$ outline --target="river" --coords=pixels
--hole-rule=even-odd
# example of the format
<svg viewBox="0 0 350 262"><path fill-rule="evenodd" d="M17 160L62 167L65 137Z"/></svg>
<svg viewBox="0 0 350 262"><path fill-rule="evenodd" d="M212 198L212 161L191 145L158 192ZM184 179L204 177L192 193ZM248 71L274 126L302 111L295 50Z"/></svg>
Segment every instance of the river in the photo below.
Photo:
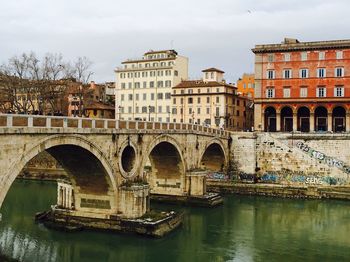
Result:
<svg viewBox="0 0 350 262"><path fill-rule="evenodd" d="M295 200L259 197L239 196L232 195L225 198L225 205L214 209L196 208L182 208L187 212L184 224L180 229L161 239L154 239L124 234L116 234L88 231L66 233L47 229L41 225L35 224L32 218L36 212L48 209L50 205L56 202L56 186L54 182L24 181L19 180L12 185L1 210L3 220L0 224L0 253L20 261L36 262L45 261L84 262L95 261L216 261L350 261L350 203L345 201L317 200ZM181 207L162 205L156 207L168 210Z"/></svg>

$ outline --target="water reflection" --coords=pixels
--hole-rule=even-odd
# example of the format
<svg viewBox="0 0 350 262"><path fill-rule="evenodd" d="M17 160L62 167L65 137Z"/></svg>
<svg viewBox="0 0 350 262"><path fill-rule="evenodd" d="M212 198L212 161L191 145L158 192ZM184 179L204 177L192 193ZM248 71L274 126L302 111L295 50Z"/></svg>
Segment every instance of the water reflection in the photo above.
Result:
<svg viewBox="0 0 350 262"><path fill-rule="evenodd" d="M85 231L77 233L66 233L49 230L32 222L34 213L48 208L56 199L56 185L52 183L29 182L17 181L12 187L2 208L3 220L0 225L0 251L21 261L169 261L264 261L327 260L345 260L350 258L348 232L350 232L350 212L348 202L336 201L296 200L231 196L227 198L224 206L214 209L186 208L187 215L183 227L165 238L161 239L152 239L127 235L118 235L105 233ZM162 209L173 209L175 206L161 206Z"/></svg>

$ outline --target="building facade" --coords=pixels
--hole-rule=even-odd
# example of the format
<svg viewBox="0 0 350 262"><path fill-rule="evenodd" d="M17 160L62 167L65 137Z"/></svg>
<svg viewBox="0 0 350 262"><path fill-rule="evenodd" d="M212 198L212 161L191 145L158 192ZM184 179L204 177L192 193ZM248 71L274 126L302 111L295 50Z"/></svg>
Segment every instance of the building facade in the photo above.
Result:
<svg viewBox="0 0 350 262"><path fill-rule="evenodd" d="M246 114L245 110L246 104L246 99L237 95L236 88L234 85L226 83L223 78L224 72L215 68L210 68L203 71L203 78L198 80L186 80L173 87L172 98L172 108L173 122L184 123L193 123L213 127L218 127L233 130L243 130L246 124L245 118Z"/></svg>
<svg viewBox="0 0 350 262"><path fill-rule="evenodd" d="M254 79L255 75L253 74L248 74L244 73L242 77L237 80L237 84L236 85L237 87L237 91L239 95L247 96L249 98L254 98L254 89L255 83Z"/></svg>
<svg viewBox="0 0 350 262"><path fill-rule="evenodd" d="M188 58L178 55L175 50L166 50L162 51L150 51L145 53L141 59L130 59L122 62L122 67L116 69L116 118L127 120L139 120L165 122L171 122L171 93L172 87L177 85L183 80L188 79Z"/></svg>
<svg viewBox="0 0 350 262"><path fill-rule="evenodd" d="M254 101L255 115L255 129L265 131L283 131L287 132L294 131L308 132L319 131L331 131L335 132L350 131L350 40L346 40L311 42L300 42L295 39L287 38L280 44L257 45L252 50L255 54L255 97Z"/></svg>

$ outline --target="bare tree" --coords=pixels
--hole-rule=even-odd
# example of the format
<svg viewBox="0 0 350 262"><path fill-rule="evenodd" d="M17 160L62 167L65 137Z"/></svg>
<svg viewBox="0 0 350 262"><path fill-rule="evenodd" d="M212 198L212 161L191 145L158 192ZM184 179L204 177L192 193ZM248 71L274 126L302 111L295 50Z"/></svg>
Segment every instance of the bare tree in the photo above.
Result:
<svg viewBox="0 0 350 262"><path fill-rule="evenodd" d="M93 73L91 70L90 72L90 70L92 63L88 58L84 56L85 57L78 57L76 61L74 63L75 74L77 81L81 82L84 84L88 83L89 80Z"/></svg>
<svg viewBox="0 0 350 262"><path fill-rule="evenodd" d="M8 107L7 111L27 114L36 111L40 113L54 113L62 110L63 100L67 89L67 85L71 82L73 78L79 81L83 84L87 82L93 73L90 70L92 63L87 57L78 57L76 61L72 63L64 61L62 54L57 54L47 53L40 61L34 53L30 52L29 54L24 53L19 56L14 56L8 60L8 62L0 67L0 108L5 112ZM80 102L83 98L83 88L81 88Z"/></svg>

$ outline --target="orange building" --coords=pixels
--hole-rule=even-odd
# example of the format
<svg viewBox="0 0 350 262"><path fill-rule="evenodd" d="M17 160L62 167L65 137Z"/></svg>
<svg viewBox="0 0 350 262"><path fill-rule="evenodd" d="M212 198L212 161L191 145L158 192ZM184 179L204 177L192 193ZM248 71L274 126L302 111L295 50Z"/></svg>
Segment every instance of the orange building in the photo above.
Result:
<svg viewBox="0 0 350 262"><path fill-rule="evenodd" d="M246 96L249 98L254 98L254 89L255 83L254 79L255 75L253 74L248 74L244 73L241 79L240 77L237 82L237 90L238 94L245 96Z"/></svg>
<svg viewBox="0 0 350 262"><path fill-rule="evenodd" d="M254 125L256 130L271 131L299 131L303 132L324 131L330 131L337 132L350 131L350 40L346 40L311 42L300 42L295 39L287 38L280 44L256 45L252 51L255 53L255 97L254 101L255 117Z"/></svg>

